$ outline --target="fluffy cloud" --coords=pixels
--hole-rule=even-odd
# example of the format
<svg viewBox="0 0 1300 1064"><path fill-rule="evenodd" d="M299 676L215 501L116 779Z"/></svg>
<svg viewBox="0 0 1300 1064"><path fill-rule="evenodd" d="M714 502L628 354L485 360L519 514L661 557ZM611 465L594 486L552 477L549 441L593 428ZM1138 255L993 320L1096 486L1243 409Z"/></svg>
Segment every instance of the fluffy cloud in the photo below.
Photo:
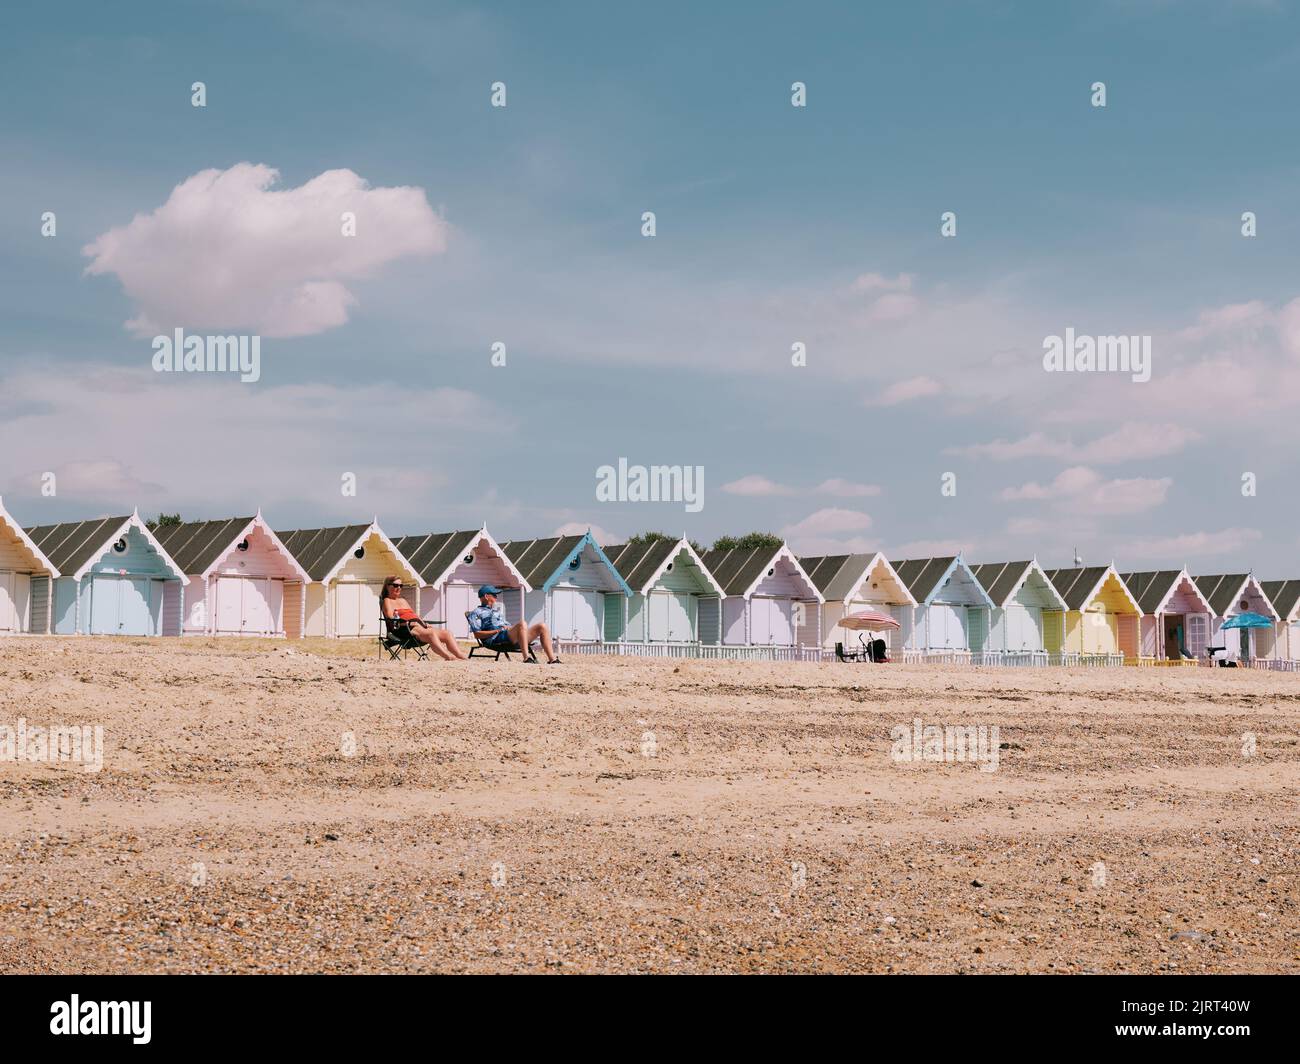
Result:
<svg viewBox="0 0 1300 1064"><path fill-rule="evenodd" d="M760 475L749 475L721 486L721 490L730 494L754 497L769 497L795 494L795 489L778 483Z"/></svg>
<svg viewBox="0 0 1300 1064"><path fill-rule="evenodd" d="M138 311L125 326L137 336L150 336L180 327L187 329L247 329L267 337L314 335L345 323L357 299L344 282L367 278L397 258L441 253L446 247L448 225L430 207L422 189L407 187L375 188L349 169L327 171L296 188L274 190L279 172L262 164L239 163L227 170L204 170L179 183L162 206L100 235L82 250L91 259L88 274L116 276ZM342 236L344 211L356 216L356 236Z"/></svg>
<svg viewBox="0 0 1300 1064"><path fill-rule="evenodd" d="M879 393L864 400L864 406L892 406L901 403L938 394L943 389L938 382L927 376L917 376L893 383Z"/></svg>
<svg viewBox="0 0 1300 1064"><path fill-rule="evenodd" d="M866 513L838 508L824 508L816 511L797 523L782 529L782 534L790 543L796 554L815 555L826 553L857 553L873 549L867 540L859 534L872 528L872 518Z"/></svg>
<svg viewBox="0 0 1300 1064"><path fill-rule="evenodd" d="M1258 530L1234 527L1215 532L1192 532L1166 537L1141 538L1127 542L1124 547L1125 554L1142 558L1153 558L1174 562L1180 559L1205 556L1238 554L1246 547L1263 538ZM1234 558L1234 564L1241 560Z"/></svg>
<svg viewBox="0 0 1300 1064"><path fill-rule="evenodd" d="M613 544L622 543L626 537L618 536L602 527L577 521L571 521L562 524L552 531L551 535L556 537L573 536L580 536L590 531L598 543L603 547Z"/></svg>
<svg viewBox="0 0 1300 1064"><path fill-rule="evenodd" d="M1172 484L1172 478L1139 478L1107 480L1091 468L1076 466L1064 470L1046 485L1035 482L1004 489L999 497L1008 501L1036 500L1057 502L1070 511L1093 514L1130 514L1157 507L1163 503Z"/></svg>
<svg viewBox="0 0 1300 1064"><path fill-rule="evenodd" d="M815 493L844 498L878 496L882 490L878 485L864 484L847 481L840 478L831 478L824 481L814 489Z"/></svg>
<svg viewBox="0 0 1300 1064"><path fill-rule="evenodd" d="M970 458L1003 461L1032 458L1050 458L1068 461L1086 461L1096 464L1112 464L1132 460L1144 460L1178 453L1191 443L1201 438L1198 432L1186 426L1172 423L1157 424L1138 422L1130 422L1088 443L1077 445L1063 436L1034 432L1015 440L998 439L988 443L946 448L946 453Z"/></svg>

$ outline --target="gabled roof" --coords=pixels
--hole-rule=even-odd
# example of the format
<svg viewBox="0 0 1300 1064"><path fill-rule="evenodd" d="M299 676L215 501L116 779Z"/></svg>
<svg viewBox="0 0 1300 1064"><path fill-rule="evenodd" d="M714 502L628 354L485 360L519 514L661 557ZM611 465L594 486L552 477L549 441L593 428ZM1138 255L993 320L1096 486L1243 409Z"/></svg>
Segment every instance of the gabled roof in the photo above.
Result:
<svg viewBox="0 0 1300 1064"><path fill-rule="evenodd" d="M294 555L269 526L259 511L257 515L165 526L158 529L156 534L159 541L185 573L207 577L214 566L240 542L256 529L260 529L283 554L303 580L310 580L309 575Z"/></svg>
<svg viewBox="0 0 1300 1064"><path fill-rule="evenodd" d="M412 578L418 579L419 575L405 556L382 531L376 522L365 524L319 529L284 531L275 533L289 552L307 573L313 582L328 583L359 547L374 533L390 549Z"/></svg>
<svg viewBox="0 0 1300 1064"><path fill-rule="evenodd" d="M783 558L788 559L820 603L826 601L824 596L787 545L783 542L778 548L769 547L748 549L712 550L705 553L703 561L728 597L749 597L771 569Z"/></svg>
<svg viewBox="0 0 1300 1064"><path fill-rule="evenodd" d="M874 568L883 567L894 577L911 605L917 604L911 593L894 568L880 552L834 556L800 557L800 563L826 601L845 601L851 599L858 591Z"/></svg>
<svg viewBox="0 0 1300 1064"><path fill-rule="evenodd" d="M1239 612L1236 608L1239 598L1247 591L1248 585L1253 584L1276 619L1278 612L1257 580L1249 573L1193 577L1194 581L1209 603L1215 616L1226 617L1230 612Z"/></svg>
<svg viewBox="0 0 1300 1064"><path fill-rule="evenodd" d="M0 499L0 521L15 538L19 540L45 570L53 577L60 577L60 572L38 547L36 543L31 537L4 508L2 499Z"/></svg>
<svg viewBox="0 0 1300 1064"><path fill-rule="evenodd" d="M440 587L455 569L485 539L496 551L525 592L533 588L499 545L483 527L478 530L418 534L396 537L393 542L398 551L408 560L419 575L425 586Z"/></svg>
<svg viewBox="0 0 1300 1064"><path fill-rule="evenodd" d="M1184 579L1204 606L1207 613L1213 612L1212 606L1190 575L1184 569L1176 571L1169 570L1129 573L1121 575L1144 615L1152 615L1164 612L1168 602Z"/></svg>
<svg viewBox="0 0 1300 1064"><path fill-rule="evenodd" d="M1035 571L1041 575L1045 586L1063 610L1067 608L1065 601L1055 586L1035 560L998 563L982 563L970 567L977 581L984 589L996 607L1005 607Z"/></svg>
<svg viewBox="0 0 1300 1064"><path fill-rule="evenodd" d="M1111 576L1118 581L1122 591L1137 612L1142 613L1142 609L1128 586L1112 565L1101 567L1060 568L1046 571L1046 575L1066 603L1068 611L1085 611Z"/></svg>
<svg viewBox="0 0 1300 1064"><path fill-rule="evenodd" d="M660 579L668 566L681 553L685 551L711 588L719 595L725 595L723 588L688 541L684 537L676 541L666 540L621 544L605 548L605 552L611 563L635 593L646 594Z"/></svg>
<svg viewBox="0 0 1300 1064"><path fill-rule="evenodd" d="M26 529L26 533L61 575L80 580L94 562L111 548L112 544L134 527L154 549L183 584L189 584L187 576L140 518L137 511L127 516L102 518L79 522L68 522Z"/></svg>
<svg viewBox="0 0 1300 1064"><path fill-rule="evenodd" d="M988 593L970 568L959 555L938 558L905 560L894 563L895 570L918 604L928 605L954 572L960 568L968 573L976 588L989 606L995 605Z"/></svg>
<svg viewBox="0 0 1300 1064"><path fill-rule="evenodd" d="M1280 618L1290 623L1295 621L1300 614L1300 579L1260 582L1265 595L1273 605Z"/></svg>
<svg viewBox="0 0 1300 1064"><path fill-rule="evenodd" d="M589 531L581 535L529 540L512 540L500 545L502 550L532 589L547 592L564 576L570 562L588 546L595 550L599 558L608 568L625 595L630 596L634 593Z"/></svg>

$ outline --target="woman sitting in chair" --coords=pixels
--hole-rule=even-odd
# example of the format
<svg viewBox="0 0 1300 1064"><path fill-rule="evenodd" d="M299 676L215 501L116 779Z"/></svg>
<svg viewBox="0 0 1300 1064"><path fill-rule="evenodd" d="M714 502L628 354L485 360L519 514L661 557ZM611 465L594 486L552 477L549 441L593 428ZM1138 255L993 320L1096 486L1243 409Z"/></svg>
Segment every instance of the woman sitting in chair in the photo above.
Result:
<svg viewBox="0 0 1300 1064"><path fill-rule="evenodd" d="M393 626L404 626L412 637L426 644L436 654L446 660L465 660L468 656L451 633L444 628L433 627L421 619L402 595L403 584L399 577L391 576L385 580L381 594L381 609L383 616L393 622Z"/></svg>

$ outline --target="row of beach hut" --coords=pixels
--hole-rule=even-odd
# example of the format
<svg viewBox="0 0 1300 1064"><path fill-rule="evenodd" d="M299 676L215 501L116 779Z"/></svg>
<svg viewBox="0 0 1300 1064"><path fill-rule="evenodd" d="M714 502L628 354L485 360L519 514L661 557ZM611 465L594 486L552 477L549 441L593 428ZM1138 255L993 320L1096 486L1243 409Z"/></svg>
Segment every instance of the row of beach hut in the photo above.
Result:
<svg viewBox="0 0 1300 1064"><path fill-rule="evenodd" d="M1013 664L1148 664L1205 661L1207 648L1220 647L1219 658L1285 669L1300 663L1300 580L1260 582L1250 573L1192 576L1187 570L1120 573L1114 566L1043 569L1035 560L971 564L960 556L890 561L881 553L798 558L786 544L771 549L696 551L685 538L601 547L591 534L497 542L486 529L389 537L377 523L275 532L262 515L148 528L137 514L23 528L0 503L0 632L152 636L375 637L380 629L379 590L386 576L400 575L420 616L468 639L465 613L477 604L477 586L500 585L508 620L544 621L569 652L746 658L821 658L833 655L837 643L857 644L839 621L861 609L887 613L898 625L880 634L894 660L939 660ZM1223 628L1235 615L1250 612L1269 619L1267 628Z"/></svg>

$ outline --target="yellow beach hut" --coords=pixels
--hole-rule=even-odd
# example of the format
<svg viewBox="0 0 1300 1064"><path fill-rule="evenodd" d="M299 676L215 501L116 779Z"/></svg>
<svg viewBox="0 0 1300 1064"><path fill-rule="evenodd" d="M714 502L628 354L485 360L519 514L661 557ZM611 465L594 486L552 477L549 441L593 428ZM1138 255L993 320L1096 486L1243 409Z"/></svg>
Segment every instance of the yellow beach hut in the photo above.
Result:
<svg viewBox="0 0 1300 1064"><path fill-rule="evenodd" d="M1136 664L1140 656L1139 622L1142 612L1136 599L1112 564L1105 567L1084 567L1047 570L1047 576L1067 605L1062 631L1045 631L1046 649L1054 663L1118 665L1128 661Z"/></svg>

